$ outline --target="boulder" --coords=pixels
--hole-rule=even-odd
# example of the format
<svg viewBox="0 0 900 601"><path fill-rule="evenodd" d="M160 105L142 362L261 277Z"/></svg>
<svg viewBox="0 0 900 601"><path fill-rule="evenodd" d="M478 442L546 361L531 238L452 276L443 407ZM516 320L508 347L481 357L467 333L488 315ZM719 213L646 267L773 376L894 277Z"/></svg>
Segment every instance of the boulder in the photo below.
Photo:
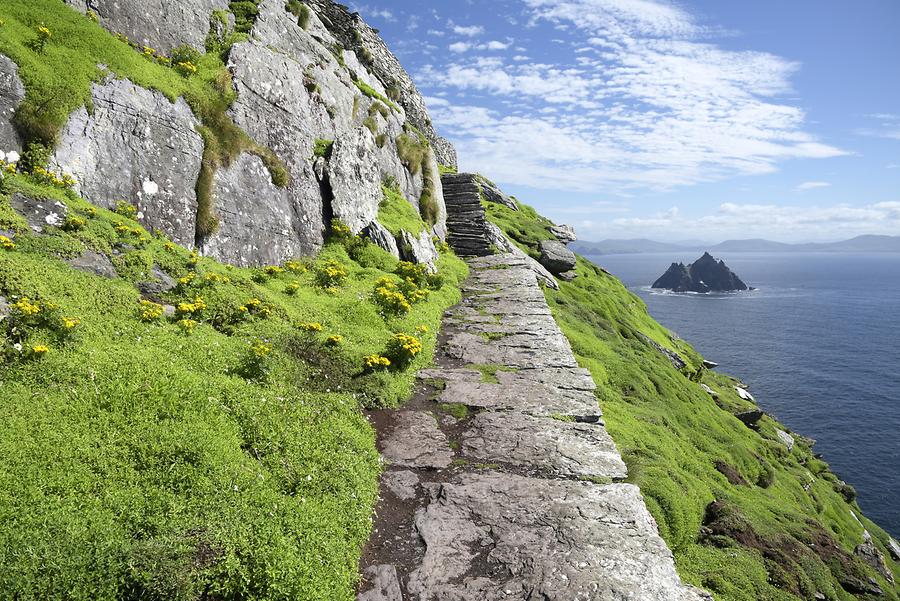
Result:
<svg viewBox="0 0 900 601"><path fill-rule="evenodd" d="M151 274L153 279L148 281L138 283L136 288L144 295L157 296L170 291L178 285L175 280L165 272L161 270L158 266L154 265Z"/></svg>
<svg viewBox="0 0 900 601"><path fill-rule="evenodd" d="M166 54L177 46L187 43L202 51L207 33L210 27L210 16L214 10L227 10L230 6L228 0L180 0L176 2L169 0L117 0L113 2L101 0L63 0L69 5L83 13L91 9L98 17L101 24L109 31L123 34L133 41L153 48Z"/></svg>
<svg viewBox="0 0 900 601"><path fill-rule="evenodd" d="M59 201L45 198L35 198L19 193L14 193L10 198L9 203L12 209L24 217L32 231L39 234L43 232L46 227L59 227L64 224L69 209Z"/></svg>
<svg viewBox="0 0 900 601"><path fill-rule="evenodd" d="M127 80L110 80L92 86L93 111L83 107L75 111L62 131L52 163L56 170L71 174L78 181L76 189L85 199L97 205L112 209L118 200L125 200L137 206L139 220L147 229L158 228L174 241L184 246L193 246L195 241L197 204L195 186L199 174L204 144L196 129L199 124L185 101L179 98L174 104L160 93L142 88Z"/></svg>
<svg viewBox="0 0 900 601"><path fill-rule="evenodd" d="M788 450L788 453L792 451L795 444L794 438L791 435L784 431L776 428L776 435L781 442L784 443Z"/></svg>
<svg viewBox="0 0 900 601"><path fill-rule="evenodd" d="M719 398L719 394L706 384L701 384L701 388L714 399L718 399Z"/></svg>
<svg viewBox="0 0 900 601"><path fill-rule="evenodd" d="M702 363L704 368L710 369L714 369L718 367L719 365L718 363L704 359Z"/></svg>
<svg viewBox="0 0 900 601"><path fill-rule="evenodd" d="M568 225L555 225L550 228L550 233L552 234L561 242L568 245L569 243L577 241L577 237L574 228Z"/></svg>
<svg viewBox="0 0 900 601"><path fill-rule="evenodd" d="M488 242L494 247L501 252L511 254L526 263L529 268L534 272L540 282L550 288L555 290L559 290L559 285L553 275L539 263L508 239L498 226L490 222L485 222L485 229Z"/></svg>
<svg viewBox="0 0 900 601"><path fill-rule="evenodd" d="M110 279L119 277L110 259L107 255L91 251L87 251L79 257L68 260L67 263L75 269Z"/></svg>
<svg viewBox="0 0 900 601"><path fill-rule="evenodd" d="M397 243L395 237L386 228L375 220L363 229L363 235L375 244L395 257L399 259L400 255Z"/></svg>
<svg viewBox="0 0 900 601"><path fill-rule="evenodd" d="M367 567L364 572L362 581L359 587L360 592L356 601L404 601L396 567L388 564Z"/></svg>
<svg viewBox="0 0 900 601"><path fill-rule="evenodd" d="M739 386L735 386L734 388L739 397L743 400L749 401L755 403L755 399L753 395L745 388Z"/></svg>
<svg viewBox="0 0 900 601"><path fill-rule="evenodd" d="M577 262L575 254L571 251L563 244L556 240L544 240L539 243L539 249L541 254L539 262L552 273L557 274L569 271L575 268Z"/></svg>
<svg viewBox="0 0 900 601"><path fill-rule="evenodd" d="M430 271L436 271L435 261L438 259L438 254L430 234L427 230L423 230L417 237L404 230L401 231L399 250L402 259L414 263L427 265Z"/></svg>
<svg viewBox="0 0 900 601"><path fill-rule="evenodd" d="M890 554L895 561L900 561L900 544L894 538L889 538L887 546Z"/></svg>
<svg viewBox="0 0 900 601"><path fill-rule="evenodd" d="M12 121L15 112L25 95L25 88L18 75L18 67L13 61L4 55L0 54L0 152L21 151L21 142Z"/></svg>
<svg viewBox="0 0 900 601"><path fill-rule="evenodd" d="M375 155L375 141L370 131L365 128L359 128L335 140L331 156L328 160L327 173L333 197L331 203L333 216L349 227L353 233L358 234L377 217L379 205L383 197L381 185L381 177Z"/></svg>
<svg viewBox="0 0 900 601"><path fill-rule="evenodd" d="M569 282L574 281L578 277L578 273L574 270L570 270L559 274L556 276L561 280Z"/></svg>
<svg viewBox="0 0 900 601"><path fill-rule="evenodd" d="M746 411L738 413L735 416L748 427L755 428L758 423L765 414L762 410L755 409L755 410Z"/></svg>
<svg viewBox="0 0 900 601"><path fill-rule="evenodd" d="M322 228L322 222L313 222L309 215L305 218L300 206L321 202L317 187L297 184L282 189L274 185L269 172L259 157L245 152L228 168L220 167L214 176L213 197L215 211L219 224L218 231L200 242L204 254L225 262L242 266L252 266L278 264L290 258L314 253L318 248L309 232L316 232ZM295 179L315 180L309 163L302 163L303 172L293 173ZM300 195L306 195L305 200L297 200Z"/></svg>
<svg viewBox="0 0 900 601"><path fill-rule="evenodd" d="M748 286L721 261L717 261L707 251L701 258L687 266L682 263L672 263L668 270L653 284L651 288L671 290L677 292L696 292L700 293L738 291L748 290Z"/></svg>

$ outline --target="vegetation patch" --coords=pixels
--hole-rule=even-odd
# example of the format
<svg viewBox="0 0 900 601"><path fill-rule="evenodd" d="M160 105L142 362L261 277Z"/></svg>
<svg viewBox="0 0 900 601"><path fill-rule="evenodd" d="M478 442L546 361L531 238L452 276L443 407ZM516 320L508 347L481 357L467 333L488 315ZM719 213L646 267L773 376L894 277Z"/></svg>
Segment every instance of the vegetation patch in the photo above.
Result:
<svg viewBox="0 0 900 601"><path fill-rule="evenodd" d="M470 364L465 367L480 372L482 377L482 383L500 384L496 374L499 372L515 373L519 369L500 365L488 364Z"/></svg>
<svg viewBox="0 0 900 601"><path fill-rule="evenodd" d="M387 182L382 185L383 198L379 206L377 221L396 237L401 236L401 231L405 230L414 236L418 236L427 227L413 205L403 196L398 184L394 182Z"/></svg>
<svg viewBox="0 0 900 601"><path fill-rule="evenodd" d="M354 237L332 239L315 260L295 260L258 269L233 268L200 256L140 227L123 205L122 215L89 205L65 188L19 174L6 176L0 189L0 218L16 226L12 249L0 248L0 293L15 308L15 317L0 324L0 453L4 458L0 470L0 597L14 599L352 599L361 547L368 536L379 467L373 432L361 412L363 406L391 406L410 396L416 371L431 362L442 313L459 300L458 282L467 276L464 263L447 253L437 261L444 284L403 315L383 318L367 295L379 278L397 276L372 265L381 250ZM17 192L58 200L85 223L73 228L46 228L46 235L36 236L9 210L8 195ZM123 256L119 278L107 279L71 268L59 256L76 256L88 250ZM150 280L156 267L176 280L176 288L153 298L141 296L135 284ZM331 267L345 272L333 293L319 285L317 271ZM399 361L388 369L368 369L365 358L395 350Z"/></svg>
<svg viewBox="0 0 900 601"><path fill-rule="evenodd" d="M373 99L381 102L389 107L393 110L398 113L402 112L400 108L395 103L363 81L358 79L353 82L359 90L366 96Z"/></svg>
<svg viewBox="0 0 900 601"><path fill-rule="evenodd" d="M864 516L854 500L841 494L841 481L799 436L791 454L777 441L776 428L786 429L768 416L760 422L758 432L749 429L733 416L734 408L748 408L733 390L736 380L726 375L701 370L702 358L686 341L675 338L650 316L642 300L627 290L617 279L580 257L574 282L560 282L560 291L544 290L549 305L581 365L591 371L608 429L629 467L629 481L639 485L646 502L674 556L683 580L710 590L719 600L734 601L811 599L817 590L830 599L866 598L858 587L873 579L884 592L883 599L898 599L897 588L852 554L867 528L897 577L900 571L886 551L887 534ZM547 223L524 204L518 212L488 203L487 216L534 257L539 241L548 237ZM673 368L665 356L646 344L644 336L680 355L688 364L684 374ZM697 376L720 394L718 404L687 374ZM736 485L717 467L726 467Z"/></svg>

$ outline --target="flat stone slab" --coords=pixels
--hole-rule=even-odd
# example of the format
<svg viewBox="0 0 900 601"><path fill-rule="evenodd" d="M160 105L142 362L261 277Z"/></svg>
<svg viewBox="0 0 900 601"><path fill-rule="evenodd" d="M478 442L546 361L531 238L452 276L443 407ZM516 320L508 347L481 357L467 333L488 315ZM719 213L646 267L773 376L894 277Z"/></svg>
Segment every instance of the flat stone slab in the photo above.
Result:
<svg viewBox="0 0 900 601"><path fill-rule="evenodd" d="M627 469L610 436L601 425L560 420L553 417L537 417L517 412L484 412L478 414L467 424L467 428L461 440L461 450L464 457L484 463L496 462L529 470L535 470L559 476L619 479L627 477Z"/></svg>
<svg viewBox="0 0 900 601"><path fill-rule="evenodd" d="M392 565L383 565L371 566L365 570L363 575L369 589L357 596L359 601L403 601L402 593L396 567Z"/></svg>
<svg viewBox="0 0 900 601"><path fill-rule="evenodd" d="M433 468L440 469L448 467L454 458L446 436L438 427L436 419L431 413L416 411L399 411L395 417L394 428L381 442L381 454L391 465L415 468Z"/></svg>
<svg viewBox="0 0 900 601"><path fill-rule="evenodd" d="M496 411L513 410L539 416L548 416L554 414L573 416L581 418L599 418L601 414L600 408L592 392L558 389L553 387L539 384L518 382L502 384L482 382L449 381L438 397L439 402L462 404L470 407ZM498 379L502 372L497 372Z"/></svg>
<svg viewBox="0 0 900 601"><path fill-rule="evenodd" d="M445 346L445 352L450 356L469 364L510 366L520 368L557 367L579 367L566 340L560 332L557 336L529 337L527 341L520 338L507 341L504 337L496 341L489 341L480 335L467 332L457 332L450 335Z"/></svg>
<svg viewBox="0 0 900 601"><path fill-rule="evenodd" d="M670 552L657 533L656 524L645 507L637 487L627 484L598 485L491 473L487 474L463 474L455 482L433 485L428 505L416 515L416 529L427 547L421 565L411 573L407 587L412 599L471 600L531 599L553 601L590 600L680 601L712 599L680 583Z"/></svg>
<svg viewBox="0 0 900 601"><path fill-rule="evenodd" d="M500 384L522 384L535 383L542 384L563 390L594 391L596 387L589 371L583 368L538 368L524 369L508 372L497 372L496 377Z"/></svg>

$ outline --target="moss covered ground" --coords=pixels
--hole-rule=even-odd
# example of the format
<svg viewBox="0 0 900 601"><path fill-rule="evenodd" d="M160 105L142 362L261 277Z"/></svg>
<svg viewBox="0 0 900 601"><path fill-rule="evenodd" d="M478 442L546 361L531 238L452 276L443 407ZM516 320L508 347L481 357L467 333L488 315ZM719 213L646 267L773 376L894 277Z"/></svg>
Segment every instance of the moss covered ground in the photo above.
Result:
<svg viewBox="0 0 900 601"><path fill-rule="evenodd" d="M431 278L428 293L402 315L385 314L372 299L377 282L411 270L380 250L339 229L319 256L265 269L231 268L194 254L144 230L126 215L95 208L61 187L46 185L22 174L6 177L0 196L0 230L15 232L11 248L0 248L0 293L12 306L0 329L0 545L0 597L10 599L247 599L352 599L360 548L368 536L379 468L373 433L361 408L395 404L409 395L415 370L430 362L442 313L459 299L458 282L465 277L466 265L448 253L440 258L440 278ZM10 206L8 197L16 192L57 200L69 206L69 224L35 236ZM402 368L365 367L365 357L388 355L396 332L420 339L423 348ZM71 268L64 260L88 250L110 255L121 277L111 280ZM135 284L153 279L154 267L179 282L173 291L142 295ZM162 305L173 305L180 315L162 315ZM41 309L36 316L26 316L28 304Z"/></svg>
<svg viewBox="0 0 900 601"><path fill-rule="evenodd" d="M898 588L852 554L867 528L897 579L900 568L886 552L887 534L863 516L849 489L812 452L809 441L799 436L792 453L778 440L776 429L788 429L769 416L763 418L757 431L746 427L733 413L755 407L739 398L733 387L739 382L731 377L701 369L702 357L685 341L675 338L650 316L643 301L599 267L579 257L574 282L560 282L560 291L546 290L548 302L582 366L589 368L598 387L597 396L609 431L628 465L631 482L638 484L665 540L673 551L680 574L685 581L706 588L722 601L736 601L813 599L817 591L829 599L869 599L861 590L871 587L871 577L884 592L883 599L900 599ZM525 205L518 212L488 203L488 217L531 254L536 255L536 242L551 237L549 223ZM679 354L689 365L679 372L644 336ZM720 394L717 402L700 387L702 381Z"/></svg>

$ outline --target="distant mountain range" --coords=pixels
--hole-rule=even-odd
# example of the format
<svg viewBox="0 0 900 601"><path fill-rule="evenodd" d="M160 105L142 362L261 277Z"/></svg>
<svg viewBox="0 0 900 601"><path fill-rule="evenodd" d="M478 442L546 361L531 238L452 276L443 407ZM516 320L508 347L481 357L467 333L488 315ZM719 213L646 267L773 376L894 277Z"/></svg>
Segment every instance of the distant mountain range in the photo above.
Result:
<svg viewBox="0 0 900 601"><path fill-rule="evenodd" d="M646 239L610 239L597 242L579 241L569 244L572 250L583 255L660 253L690 251L729 252L900 252L900 236L863 235L844 241L829 243L814 243L790 244L760 239L730 240L717 244L708 245L693 241L681 243L664 243Z"/></svg>

